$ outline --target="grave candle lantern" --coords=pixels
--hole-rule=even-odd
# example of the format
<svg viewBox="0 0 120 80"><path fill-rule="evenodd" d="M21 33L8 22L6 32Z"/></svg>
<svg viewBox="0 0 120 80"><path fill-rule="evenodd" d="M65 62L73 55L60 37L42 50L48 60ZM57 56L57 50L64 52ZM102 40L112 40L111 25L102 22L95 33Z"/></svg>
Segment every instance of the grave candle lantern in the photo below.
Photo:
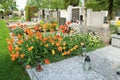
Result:
<svg viewBox="0 0 120 80"><path fill-rule="evenodd" d="M89 71L91 67L90 61L91 61L89 56L86 56L85 61L84 59L84 64L83 65L84 71Z"/></svg>
<svg viewBox="0 0 120 80"><path fill-rule="evenodd" d="M37 62L36 71L39 72L43 70L40 63L40 60L38 58Z"/></svg>

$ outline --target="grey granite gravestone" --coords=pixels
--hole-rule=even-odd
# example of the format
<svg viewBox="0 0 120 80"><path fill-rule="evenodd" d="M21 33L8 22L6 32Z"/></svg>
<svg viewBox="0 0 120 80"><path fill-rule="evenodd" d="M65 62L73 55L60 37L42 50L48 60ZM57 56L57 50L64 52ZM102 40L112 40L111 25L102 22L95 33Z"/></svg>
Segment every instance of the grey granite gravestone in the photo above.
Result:
<svg viewBox="0 0 120 80"><path fill-rule="evenodd" d="M64 25L66 22L66 18L60 18L59 21L59 25Z"/></svg>
<svg viewBox="0 0 120 80"><path fill-rule="evenodd" d="M79 8L75 8L73 9L72 10L72 21L75 22L78 20L79 20Z"/></svg>

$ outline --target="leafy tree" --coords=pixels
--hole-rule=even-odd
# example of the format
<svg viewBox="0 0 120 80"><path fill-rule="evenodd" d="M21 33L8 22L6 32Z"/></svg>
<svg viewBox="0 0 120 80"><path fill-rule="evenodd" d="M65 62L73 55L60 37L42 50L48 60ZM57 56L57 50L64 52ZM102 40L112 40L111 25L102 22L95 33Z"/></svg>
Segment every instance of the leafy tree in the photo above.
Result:
<svg viewBox="0 0 120 80"><path fill-rule="evenodd" d="M46 0L48 1L42 0L28 0L27 3L27 5L32 6L37 6L38 8L43 10L42 13L43 11L43 16L44 14L44 9L56 9L57 12L60 7L60 9L64 8L63 4L63 0ZM44 18L44 16L42 17Z"/></svg>
<svg viewBox="0 0 120 80"><path fill-rule="evenodd" d="M79 1L81 0L64 0L64 7L67 8L69 4L70 5L77 6L79 5Z"/></svg>
<svg viewBox="0 0 120 80"><path fill-rule="evenodd" d="M112 19L113 11L115 11L119 9L120 7L120 0L84 0L85 2L86 9L87 8L92 8L94 10L98 10L96 11L103 10L108 10L108 17L110 21Z"/></svg>
<svg viewBox="0 0 120 80"><path fill-rule="evenodd" d="M59 10L57 9L63 9L64 7L64 5L63 0L51 0L50 4L50 8L53 9Z"/></svg>
<svg viewBox="0 0 120 80"><path fill-rule="evenodd" d="M2 9L6 10L10 10L10 9L14 10L18 9L16 8L16 4L15 0L0 0L0 4L2 5Z"/></svg>

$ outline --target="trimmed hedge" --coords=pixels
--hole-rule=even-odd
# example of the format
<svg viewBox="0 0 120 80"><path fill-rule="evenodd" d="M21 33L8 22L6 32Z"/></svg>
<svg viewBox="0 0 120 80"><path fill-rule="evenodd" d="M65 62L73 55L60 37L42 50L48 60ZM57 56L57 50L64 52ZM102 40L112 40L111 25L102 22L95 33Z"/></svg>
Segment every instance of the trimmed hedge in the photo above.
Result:
<svg viewBox="0 0 120 80"><path fill-rule="evenodd" d="M26 14L26 19L27 21L31 21L31 18L35 17L35 13L37 13L38 9L38 7L32 6L28 6L28 4L25 8L26 13L25 16Z"/></svg>

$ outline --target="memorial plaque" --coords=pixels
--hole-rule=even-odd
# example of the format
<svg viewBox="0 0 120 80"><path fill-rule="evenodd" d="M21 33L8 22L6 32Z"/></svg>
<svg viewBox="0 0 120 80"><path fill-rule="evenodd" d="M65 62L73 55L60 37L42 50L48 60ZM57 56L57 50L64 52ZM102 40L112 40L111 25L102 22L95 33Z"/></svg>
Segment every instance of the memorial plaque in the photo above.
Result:
<svg viewBox="0 0 120 80"><path fill-rule="evenodd" d="M74 8L76 9L72 9L72 21L75 22L78 20L79 20L79 8Z"/></svg>
<svg viewBox="0 0 120 80"><path fill-rule="evenodd" d="M64 25L66 22L66 18L60 18L59 21L59 25Z"/></svg>

